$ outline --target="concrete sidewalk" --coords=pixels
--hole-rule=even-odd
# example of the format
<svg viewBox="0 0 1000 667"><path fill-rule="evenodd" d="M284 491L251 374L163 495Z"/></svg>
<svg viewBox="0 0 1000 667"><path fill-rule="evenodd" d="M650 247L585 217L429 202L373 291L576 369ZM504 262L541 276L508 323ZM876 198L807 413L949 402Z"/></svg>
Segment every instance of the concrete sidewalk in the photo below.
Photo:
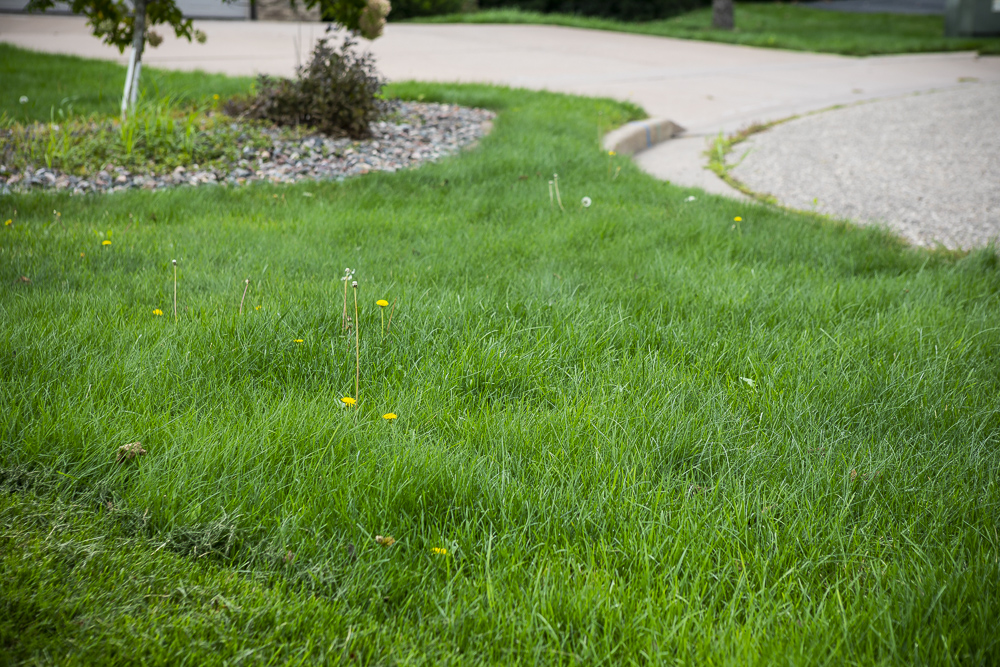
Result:
<svg viewBox="0 0 1000 667"><path fill-rule="evenodd" d="M705 138L755 122L764 122L840 104L962 85L961 80L1000 81L1000 57L978 57L973 53L930 54L859 58L768 49L551 26L389 24L383 37L370 44L380 70L391 80L482 82L634 101L654 117L667 117L688 130L685 135L637 155L638 163L653 174L670 181L730 195L734 192L702 167ZM324 36L324 24L200 21L196 25L208 35L206 44L190 44L166 34L161 47L147 50L144 62L150 66L244 75L259 73L291 75L298 61L307 57L314 41ZM0 15L0 40L30 49L126 62L126 56L91 36L83 18L59 16Z"/></svg>

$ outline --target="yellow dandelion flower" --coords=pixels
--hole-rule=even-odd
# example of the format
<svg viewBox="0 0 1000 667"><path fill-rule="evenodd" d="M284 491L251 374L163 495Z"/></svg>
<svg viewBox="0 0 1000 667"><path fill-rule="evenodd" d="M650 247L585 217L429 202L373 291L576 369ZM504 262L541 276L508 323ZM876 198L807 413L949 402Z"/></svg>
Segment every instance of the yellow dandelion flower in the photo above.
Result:
<svg viewBox="0 0 1000 667"><path fill-rule="evenodd" d="M383 419L388 420L393 420L397 418L397 414L389 412L383 415Z"/></svg>
<svg viewBox="0 0 1000 667"><path fill-rule="evenodd" d="M86 257L85 256L85 253L82 253L81 251L80 256L82 258Z"/></svg>
<svg viewBox="0 0 1000 667"><path fill-rule="evenodd" d="M102 246L107 246L111 245L112 242L111 241L106 239L102 241Z"/></svg>
<svg viewBox="0 0 1000 667"><path fill-rule="evenodd" d="M214 100L216 100L220 99L220 96L218 94L214 94L213 97Z"/></svg>
<svg viewBox="0 0 1000 667"><path fill-rule="evenodd" d="M256 307L255 305L255 310L260 310L262 306L258 305Z"/></svg>
<svg viewBox="0 0 1000 667"><path fill-rule="evenodd" d="M345 397L341 398L341 400L344 404L348 406L352 406L356 404L356 400L354 398L350 397Z"/></svg>
<svg viewBox="0 0 1000 667"><path fill-rule="evenodd" d="M613 157L614 156L616 155L616 152L612 150L610 150L608 154Z"/></svg>
<svg viewBox="0 0 1000 667"><path fill-rule="evenodd" d="M447 555L447 549L435 547L431 549L432 553L433 553L437 555Z"/></svg>
<svg viewBox="0 0 1000 667"><path fill-rule="evenodd" d="M293 343L303 343L304 341L304 339L294 339Z"/></svg>
<svg viewBox="0 0 1000 667"><path fill-rule="evenodd" d="M154 316L162 316L163 314L162 310L158 309L155 309L152 311Z"/></svg>
<svg viewBox="0 0 1000 667"><path fill-rule="evenodd" d="M733 221L740 222L742 221L742 218L740 216L736 216Z"/></svg>
<svg viewBox="0 0 1000 667"><path fill-rule="evenodd" d="M12 225L12 219L7 219L4 224L6 225L4 226L8 226Z"/></svg>
<svg viewBox="0 0 1000 667"><path fill-rule="evenodd" d="M389 305L388 301L384 300L385 299L380 299L375 303L379 306L384 308L385 307Z"/></svg>

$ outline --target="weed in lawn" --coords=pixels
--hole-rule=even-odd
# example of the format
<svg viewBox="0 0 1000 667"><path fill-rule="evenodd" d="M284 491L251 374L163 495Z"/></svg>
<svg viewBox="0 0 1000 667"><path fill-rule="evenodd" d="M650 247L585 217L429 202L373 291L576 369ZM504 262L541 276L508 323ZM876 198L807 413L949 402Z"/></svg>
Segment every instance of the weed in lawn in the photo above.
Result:
<svg viewBox="0 0 1000 667"><path fill-rule="evenodd" d="M340 279L344 283L343 288L343 299L342 330L349 332L351 327L351 319L348 314L348 303L347 299L348 287L349 282L353 281L353 271L349 268L345 268L345 275Z"/></svg>
<svg viewBox="0 0 1000 667"><path fill-rule="evenodd" d="M360 320L358 317L358 302L357 297L358 283L355 279L352 283L354 297L355 319L356 356L355 398L360 400L359 384L360 382Z"/></svg>
<svg viewBox="0 0 1000 667"><path fill-rule="evenodd" d="M250 279L246 277L245 282L245 287L241 299L238 312L238 316L242 314L243 306L246 294L249 288Z"/></svg>
<svg viewBox="0 0 1000 667"><path fill-rule="evenodd" d="M553 178L552 180L556 201L559 207L560 211L565 212L561 199L560 191L559 189L558 174L553 174Z"/></svg>
<svg viewBox="0 0 1000 667"><path fill-rule="evenodd" d="M385 333L385 323L384 308L389 305L388 301L381 299L376 302L376 306L379 306L380 317L381 327L381 332L384 339Z"/></svg>
<svg viewBox="0 0 1000 667"><path fill-rule="evenodd" d="M394 299L391 307L387 325L386 328L386 332L391 331L392 319L396 304L396 300Z"/></svg>
<svg viewBox="0 0 1000 667"><path fill-rule="evenodd" d="M172 258L171 262L173 267L173 311L175 323L177 320L177 260Z"/></svg>

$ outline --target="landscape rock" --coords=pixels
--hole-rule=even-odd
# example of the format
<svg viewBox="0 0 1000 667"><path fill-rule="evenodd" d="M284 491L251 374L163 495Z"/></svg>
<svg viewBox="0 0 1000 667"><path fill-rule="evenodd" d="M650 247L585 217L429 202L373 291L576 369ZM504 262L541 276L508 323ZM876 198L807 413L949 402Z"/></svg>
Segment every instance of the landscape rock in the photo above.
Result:
<svg viewBox="0 0 1000 667"><path fill-rule="evenodd" d="M434 103L398 102L390 119L372 124L372 138L361 141L316 135L288 139L277 129L265 131L273 145L262 151L248 145L240 148L239 158L216 170L202 169L198 165L180 166L165 172L131 172L119 166L108 165L88 179L42 168L19 171L8 165L0 174L0 191L24 191L36 188L68 190L73 194L117 192L130 189L155 190L183 185L197 186L227 184L237 186L255 182L293 183L305 180L339 180L376 171L393 172L445 157L473 145L490 131L495 114L487 110Z"/></svg>

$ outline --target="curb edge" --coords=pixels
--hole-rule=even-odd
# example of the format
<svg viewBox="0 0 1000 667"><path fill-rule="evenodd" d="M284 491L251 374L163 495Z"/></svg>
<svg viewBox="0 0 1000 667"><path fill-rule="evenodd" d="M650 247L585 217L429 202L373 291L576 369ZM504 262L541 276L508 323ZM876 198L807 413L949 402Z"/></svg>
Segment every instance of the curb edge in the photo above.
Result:
<svg viewBox="0 0 1000 667"><path fill-rule="evenodd" d="M612 151L624 155L633 155L641 151L668 140L684 132L686 129L666 118L652 118L643 120L630 122L605 135L602 141L604 150Z"/></svg>

